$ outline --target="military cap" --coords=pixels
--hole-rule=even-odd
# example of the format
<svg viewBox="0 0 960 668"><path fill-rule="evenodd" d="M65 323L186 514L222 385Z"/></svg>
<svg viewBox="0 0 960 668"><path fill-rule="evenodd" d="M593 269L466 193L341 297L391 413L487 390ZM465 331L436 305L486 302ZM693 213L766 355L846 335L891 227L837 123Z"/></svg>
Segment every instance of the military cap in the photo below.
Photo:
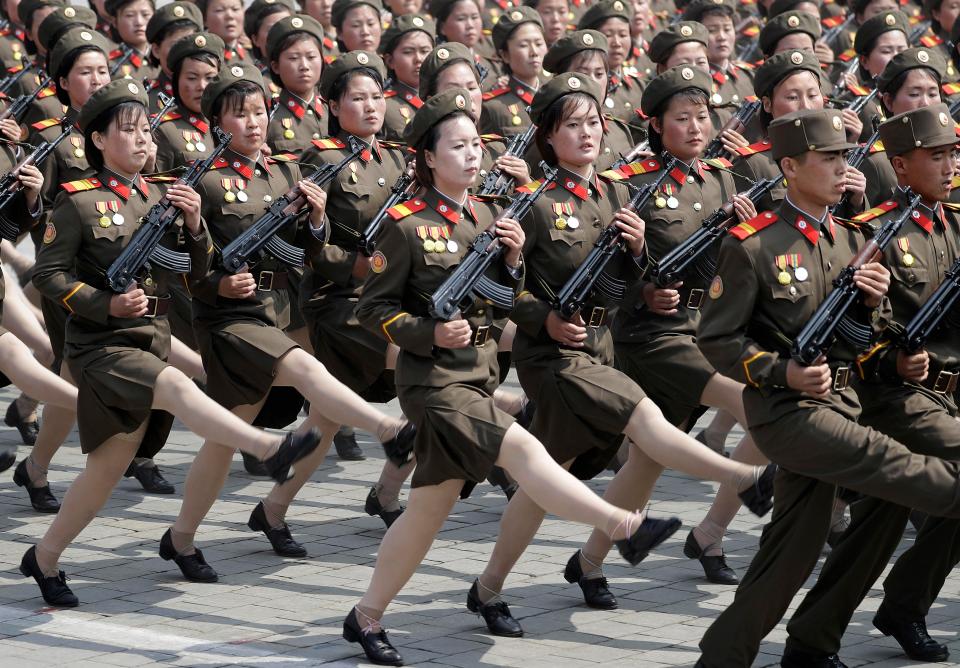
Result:
<svg viewBox="0 0 960 668"><path fill-rule="evenodd" d="M761 30L759 34L759 45L762 52L767 56L772 55L779 41L790 34L803 33L810 35L814 42L819 39L822 33L821 25L818 18L806 12L791 10L771 18Z"/></svg>
<svg viewBox="0 0 960 668"><path fill-rule="evenodd" d="M912 69L927 68L934 73L939 83L942 79L947 67L945 59L939 49L930 49L923 47L906 48L906 50L896 55L891 59L877 78L877 87L881 93L887 92L888 87L902 74Z"/></svg>
<svg viewBox="0 0 960 668"><path fill-rule="evenodd" d="M670 97L679 91L691 88L695 88L704 92L705 96L709 99L712 91L712 79L709 74L699 68L687 65L683 65L668 69L650 81L642 94L641 101L641 111L648 117L653 116Z"/></svg>
<svg viewBox="0 0 960 668"><path fill-rule="evenodd" d="M109 16L116 16L117 13L122 7L135 1L136 0L105 0L104 5L104 9ZM155 7L155 3L154 0L147 0L151 5Z"/></svg>
<svg viewBox="0 0 960 668"><path fill-rule="evenodd" d="M44 7L53 6L58 7L66 4L61 0L21 0L17 9L17 13L21 23L26 27L27 31L32 30L33 14L35 11Z"/></svg>
<svg viewBox="0 0 960 668"><path fill-rule="evenodd" d="M823 79L819 61L814 53L803 50L790 50L771 55L754 73L754 90L758 97L771 96L777 84L793 74L802 71L809 71L819 80L822 88Z"/></svg>
<svg viewBox="0 0 960 668"><path fill-rule="evenodd" d="M472 119L472 105L469 92L464 89L452 89L433 96L426 101L416 112L412 119L406 126L404 132L404 141L411 147L416 147L428 133L430 129L448 117L458 112L462 112Z"/></svg>
<svg viewBox="0 0 960 668"><path fill-rule="evenodd" d="M543 67L546 71L556 74L562 72L564 64L575 55L586 50L595 50L607 52L608 48L608 40L604 34L596 30L588 29L565 34L550 47L543 61Z"/></svg>
<svg viewBox="0 0 960 668"><path fill-rule="evenodd" d="M788 11L795 10L800 4L807 3L813 3L819 7L822 3L821 0L776 0L769 6L768 15L771 18Z"/></svg>
<svg viewBox="0 0 960 668"><path fill-rule="evenodd" d="M435 47L421 65L419 76L419 89L421 96L430 89L430 85L444 68L456 62L465 62L475 68L474 56L469 47L457 42L445 42Z"/></svg>
<svg viewBox="0 0 960 668"><path fill-rule="evenodd" d="M938 103L933 105L916 109L893 116L879 126L880 137L888 157L903 155L916 148L933 148L953 145L958 142L953 121L950 115L948 106L944 103Z"/></svg>
<svg viewBox="0 0 960 668"><path fill-rule="evenodd" d="M862 56L867 54L869 49L872 49L877 39L884 33L892 31L901 31L906 35L909 31L909 21L906 15L899 11L889 11L874 16L867 20L857 29L854 44L854 49L856 53Z"/></svg>
<svg viewBox="0 0 960 668"><path fill-rule="evenodd" d="M394 17L392 23L383 33L378 50L382 54L390 53L397 45L401 37L411 32L420 31L426 33L433 42L436 32L435 22L429 17L417 14L406 14Z"/></svg>
<svg viewBox="0 0 960 668"><path fill-rule="evenodd" d="M628 0L600 0L589 7L580 19L577 25L577 29L580 30L591 28L597 28L610 18L619 18L629 23L632 21L634 12L632 3Z"/></svg>
<svg viewBox="0 0 960 668"><path fill-rule="evenodd" d="M705 13L712 11L721 10L732 16L735 14L738 8L735 0L693 0L683 8L682 19L685 21L694 21L699 22Z"/></svg>
<svg viewBox="0 0 960 668"><path fill-rule="evenodd" d="M201 110L205 117L212 118L215 110L214 106L220 96L229 88L237 83L245 81L253 83L261 88L266 96L263 78L258 68L247 63L237 63L222 67L216 78L204 89L201 100Z"/></svg>
<svg viewBox="0 0 960 668"><path fill-rule="evenodd" d="M705 26L697 22L691 21L681 21L669 26L657 33L650 43L648 55L653 62L662 63L667 59L671 50L679 44L687 42L701 42L706 48L709 38L709 34Z"/></svg>
<svg viewBox="0 0 960 668"><path fill-rule="evenodd" d="M591 97L600 105L601 93L595 81L580 73L563 73L554 77L537 91L531 104L530 117L534 124L539 124L544 113L555 101L568 94L582 93Z"/></svg>
<svg viewBox="0 0 960 668"><path fill-rule="evenodd" d="M197 5L191 2L175 1L158 8L148 22L146 29L146 37L149 42L155 43L166 26L174 22L187 20L193 22L196 26L198 31L203 29L203 17Z"/></svg>
<svg viewBox="0 0 960 668"><path fill-rule="evenodd" d="M542 20L537 10L526 6L521 6L506 10L500 16L497 22L492 29L492 39L494 46L498 51L506 48L508 38L518 27L526 23L533 23L543 30Z"/></svg>
<svg viewBox="0 0 960 668"><path fill-rule="evenodd" d="M352 70L363 68L371 69L379 73L382 81L387 76L385 65L379 56L371 52L356 50L340 56L332 63L324 67L319 84L319 90L323 99L328 99L334 84L340 76Z"/></svg>
<svg viewBox="0 0 960 668"><path fill-rule="evenodd" d="M167 65L171 71L176 71L184 59L191 56L203 54L208 54L214 57L222 64L224 57L225 44L220 37L212 33L205 33L187 35L179 39L170 47L167 57Z"/></svg>
<svg viewBox="0 0 960 668"><path fill-rule="evenodd" d="M118 79L110 82L93 93L81 109L77 122L81 130L85 132L88 127L106 111L118 105L128 102L140 102L145 108L148 104L148 96L141 82L130 79Z"/></svg>
<svg viewBox="0 0 960 668"><path fill-rule="evenodd" d="M72 52L82 48L93 47L103 52L105 56L109 54L111 50L110 42L99 32L79 25L67 30L56 43L48 54L48 65L47 70L56 80L60 72L60 67Z"/></svg>
<svg viewBox="0 0 960 668"><path fill-rule="evenodd" d="M380 0L335 0L331 10L331 23L335 28L339 29L342 25L347 13L354 8L366 5L374 9L379 19L379 17L383 10Z"/></svg>
<svg viewBox="0 0 960 668"><path fill-rule="evenodd" d="M266 41L266 56L269 61L274 61L279 58L281 46L288 36L295 33L305 33L315 38L322 49L324 30L317 20L307 15L294 14L283 18L278 21L270 28Z"/></svg>
<svg viewBox="0 0 960 668"><path fill-rule="evenodd" d="M768 135L772 145L772 157L776 160L786 157L795 157L810 151L822 152L845 151L856 147L855 143L850 143L847 139L840 109L821 109L819 110L802 110L789 113L776 119L769 125Z"/></svg>
<svg viewBox="0 0 960 668"><path fill-rule="evenodd" d="M262 19L270 15L284 11L291 15L298 12L292 0L254 0L245 11L244 16L244 33L248 35L253 35L259 29Z"/></svg>
<svg viewBox="0 0 960 668"><path fill-rule="evenodd" d="M88 7L68 5L59 7L52 13L43 19L37 30L37 39L39 43L45 50L49 51L54 43L65 30L71 27L86 27L90 29L95 29L97 22L97 14Z"/></svg>

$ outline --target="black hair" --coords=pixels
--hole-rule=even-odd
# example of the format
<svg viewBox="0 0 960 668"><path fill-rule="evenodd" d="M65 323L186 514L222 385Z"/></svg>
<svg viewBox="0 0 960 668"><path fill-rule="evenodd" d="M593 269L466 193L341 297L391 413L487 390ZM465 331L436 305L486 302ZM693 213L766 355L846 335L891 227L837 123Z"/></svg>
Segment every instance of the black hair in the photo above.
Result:
<svg viewBox="0 0 960 668"><path fill-rule="evenodd" d="M442 33L442 24L449 18L453 11L454 7L462 2L472 2L478 9L482 16L483 8L483 0L457 0L454 2L444 3L441 9L435 18L436 30L436 42L440 43L448 40L447 36Z"/></svg>
<svg viewBox="0 0 960 668"><path fill-rule="evenodd" d="M462 58L458 58L444 63L427 82L427 89L419 91L420 98L425 100L437 93L437 86L440 73L452 65L459 63L463 63L469 66L473 72L479 87L479 76L476 70L475 64Z"/></svg>
<svg viewBox="0 0 960 668"><path fill-rule="evenodd" d="M434 182L432 169L428 167L425 155L425 151L436 152L436 147L441 135L441 127L451 120L462 116L466 118L473 124L473 118L463 110L458 110L445 116L431 126L427 132L416 145L416 154L415 173L416 179L422 186L432 186Z"/></svg>
<svg viewBox="0 0 960 668"><path fill-rule="evenodd" d="M662 128L663 121L666 112L669 108L671 102L678 99L702 104L708 107L708 95L701 88L689 87L677 91L661 102L659 106L651 113L651 118L657 118ZM651 122L648 126L648 139L650 148L655 154L659 154L663 152L664 148L661 134L654 127Z"/></svg>
<svg viewBox="0 0 960 668"><path fill-rule="evenodd" d="M269 111L269 104L267 94L259 85L251 81L240 80L225 89L214 101L212 118L208 119L212 125L219 125L224 112L228 109L236 114L241 113L245 102L250 96L259 95L263 98L265 106Z"/></svg>
<svg viewBox="0 0 960 668"><path fill-rule="evenodd" d="M716 15L728 18L733 19L734 13L730 7L726 5L719 5L721 6L711 7L703 11L697 21L702 23L703 19L707 17Z"/></svg>
<svg viewBox="0 0 960 668"><path fill-rule="evenodd" d="M600 55L605 68L609 72L610 70L608 52L598 49L581 49L557 64L557 73L564 73L573 72L575 68L587 62L596 55Z"/></svg>
<svg viewBox="0 0 960 668"><path fill-rule="evenodd" d="M53 77L57 99L64 105L70 106L70 100L68 92L62 89L60 83L61 78L68 78L69 74L79 57L83 54L89 52L98 52L103 54L109 69L109 56L100 47L91 45L86 45L70 51L61 63L59 69Z"/></svg>
<svg viewBox="0 0 960 668"><path fill-rule="evenodd" d="M139 0L120 0L113 9L113 11L110 15L115 19L117 18L121 10L128 5L132 4ZM118 44L122 45L123 41L120 36L118 29L116 28L115 23L110 23L110 38ZM155 0L147 0L151 7L156 11L156 5Z"/></svg>
<svg viewBox="0 0 960 668"><path fill-rule="evenodd" d="M189 19L178 19L164 25L157 33L151 43L159 45L168 37L178 31L187 31L191 34L200 31L195 22ZM161 64L158 58L155 54L156 49L151 49L148 58L149 63L155 67L159 67ZM183 37L188 36L186 32ZM56 39L52 41L55 43Z"/></svg>
<svg viewBox="0 0 960 668"><path fill-rule="evenodd" d="M905 84L910 73L918 70L924 72L927 76L931 77L936 84L941 98L943 97L941 89L941 78L937 72L933 69L928 67L919 67L905 70L892 79L885 89L882 89L878 99L885 114L888 118L894 114L887 107L883 100L883 95L890 95L891 99L896 97L899 91Z"/></svg>
<svg viewBox="0 0 960 668"><path fill-rule="evenodd" d="M503 47L496 49L496 54L500 59L500 68L503 73L508 76L512 76L512 69L508 61L508 50L510 40L521 27L528 24L531 24L538 27L542 36L545 38L543 26L535 22L529 21L525 21L514 26L504 39Z"/></svg>
<svg viewBox="0 0 960 668"><path fill-rule="evenodd" d="M183 103L179 93L179 79L184 62L191 60L207 64L219 71L221 64L220 60L213 55L206 52L199 52L187 56L181 59L172 70L171 79L171 83L174 97L178 105L183 107Z"/></svg>
<svg viewBox="0 0 960 668"><path fill-rule="evenodd" d="M89 165L98 171L103 169L104 165L102 152L97 148L92 140L93 132L105 133L115 119L118 125L135 121L141 113L145 118L149 118L146 107L139 101L128 101L108 108L88 125L83 134L84 138L86 157Z"/></svg>
<svg viewBox="0 0 960 668"><path fill-rule="evenodd" d="M276 54L279 55L296 44L302 41L313 41L316 45L322 61L324 55L322 41L317 38L314 34L304 31L297 31L288 34L280 44ZM281 88L285 87L279 74L273 71L272 65L274 61L269 55L268 69L269 75L274 84Z"/></svg>
<svg viewBox="0 0 960 668"><path fill-rule="evenodd" d="M382 92L384 83L382 78L379 72L372 68L366 67L360 67L346 72L339 76L334 82L330 89L327 99L328 104L337 100L338 104L345 93L351 81L360 76L365 76L371 78L378 86ZM341 126L337 115L331 113L328 119L328 134L333 137L339 134L341 130Z"/></svg>
<svg viewBox="0 0 960 668"><path fill-rule="evenodd" d="M577 108L583 104L592 105L602 117L602 112L598 100L585 93L569 93L559 97L548 106L541 115L535 134L535 142L538 150L544 161L550 165L557 165L557 156L552 146L548 142L548 136L554 133L562 123Z"/></svg>

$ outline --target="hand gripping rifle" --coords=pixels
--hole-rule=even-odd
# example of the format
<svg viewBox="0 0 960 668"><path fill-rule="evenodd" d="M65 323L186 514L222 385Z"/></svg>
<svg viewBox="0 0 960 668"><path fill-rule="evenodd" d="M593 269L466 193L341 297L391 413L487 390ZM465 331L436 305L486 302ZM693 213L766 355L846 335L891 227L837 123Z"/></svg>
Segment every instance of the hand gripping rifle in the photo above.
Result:
<svg viewBox="0 0 960 668"><path fill-rule="evenodd" d="M482 195L505 196L511 189L514 183L514 179L499 168L494 166L486 175L478 194ZM522 158L526 153L534 137L536 126L531 123L528 128L521 134L514 135L504 155Z"/></svg>
<svg viewBox="0 0 960 668"><path fill-rule="evenodd" d="M221 254L223 267L229 272L238 273L253 258L257 257L262 251L266 251L279 260L292 267L302 267L305 260L303 250L295 247L276 236L286 225L296 220L308 208L307 199L297 185L272 203L261 217L249 228L224 247ZM348 140L350 153L337 164L324 164L305 180L322 187L334 179L347 165L358 157L365 147L356 137L350 136Z"/></svg>
<svg viewBox="0 0 960 668"><path fill-rule="evenodd" d="M880 122L879 117L875 116L872 121L873 127L873 132L869 138L862 144L851 150L847 157L847 164L852 167L858 170L868 155L872 147L879 138L880 134L879 129ZM830 208L830 213L834 214L844 206L849 199L849 192L844 192L839 201Z"/></svg>
<svg viewBox="0 0 960 668"><path fill-rule="evenodd" d="M504 247L496 233L497 222L504 219L522 220L537 200L557 178L557 170L540 163L545 176L535 191L516 195L487 228L474 239L460 263L443 283L435 290L430 299L429 312L432 317L446 321L454 320L463 309L467 308L476 296L488 300L500 309L509 310L513 308L514 298L512 290L497 283L485 276L487 269L501 258L504 252Z"/></svg>
<svg viewBox="0 0 960 668"><path fill-rule="evenodd" d="M65 116L61 121L61 134L51 141L45 141L40 144L17 165L0 179L0 211L4 210L21 190L22 186L19 180L19 176L24 166L31 165L40 166L52 153L61 142L71 133L73 126L68 124ZM4 218L0 218L0 237L15 242L19 231L16 225Z"/></svg>
<svg viewBox="0 0 960 668"><path fill-rule="evenodd" d="M372 256L376 249L376 241L383 224L387 217L387 211L394 206L413 195L419 187L415 180L415 176L408 171L404 171L391 188L391 193L383 205L362 232L358 242L358 250L368 257Z"/></svg>
<svg viewBox="0 0 960 668"><path fill-rule="evenodd" d="M737 219L731 200L720 207L702 222L702 226L686 239L662 257L651 269L651 277L658 287L665 287L683 279L691 270L695 270L703 280L708 281L713 278L715 271L715 262L707 253ZM755 204L781 182L783 177L779 176L757 181L743 194Z"/></svg>
<svg viewBox="0 0 960 668"><path fill-rule="evenodd" d="M580 311L595 289L612 300L618 301L623 299L626 291L626 283L605 273L606 268L615 255L624 249L620 230L614 222L604 229L586 258L558 292L553 307L566 319L570 319ZM653 196L675 166L677 159L671 156L655 180L637 189L625 208L635 212L642 211L649 199Z"/></svg>
<svg viewBox="0 0 960 668"><path fill-rule="evenodd" d="M854 257L833 281L834 289L830 292L795 338L791 352L791 358L804 365L811 365L832 346L837 332L850 343L860 348L865 348L869 345L872 333L868 326L853 321L848 315L850 310L861 294L854 282L854 273L859 267L880 257L884 250L898 233L920 203L920 197L907 188L904 194L909 203L899 216L885 223Z"/></svg>
<svg viewBox="0 0 960 668"><path fill-rule="evenodd" d="M707 147L703 155L703 159L713 159L719 157L725 150L721 136L725 130L733 130L741 134L761 107L761 102L757 100L755 101L742 103L735 114L728 120Z"/></svg>
<svg viewBox="0 0 960 668"><path fill-rule="evenodd" d="M129 243L106 271L107 285L117 294L124 293L146 265L152 264L176 273L187 273L192 269L189 255L169 249L160 245L161 240L183 213L181 209L174 206L165 195L160 201L152 206ZM185 174L175 182L194 188L229 145L232 135L215 126L212 131L217 144L206 159L193 162Z"/></svg>
<svg viewBox="0 0 960 668"><path fill-rule="evenodd" d="M928 340L944 319L950 312L960 297L960 258L958 258L946 272L944 280L905 326L904 330L898 338L897 344L909 353L914 353L924 348Z"/></svg>
<svg viewBox="0 0 960 668"><path fill-rule="evenodd" d="M37 88L30 93L19 96L11 102L9 106L0 113L0 120L11 118L19 122L30 106L51 82L52 78L48 75L41 82Z"/></svg>

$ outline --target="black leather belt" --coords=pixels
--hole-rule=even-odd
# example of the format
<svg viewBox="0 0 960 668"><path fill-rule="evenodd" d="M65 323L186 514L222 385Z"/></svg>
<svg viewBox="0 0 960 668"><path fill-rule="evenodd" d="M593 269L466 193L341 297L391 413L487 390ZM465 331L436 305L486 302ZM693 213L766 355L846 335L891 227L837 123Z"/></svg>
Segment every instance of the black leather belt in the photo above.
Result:
<svg viewBox="0 0 960 668"><path fill-rule="evenodd" d="M171 297L165 297L147 296L147 313L141 316L147 318L153 318L166 315L170 310Z"/></svg>
<svg viewBox="0 0 960 668"><path fill-rule="evenodd" d="M288 273L285 271L260 270L262 271L252 273L257 283L257 291L270 291L276 289L285 289L289 287Z"/></svg>

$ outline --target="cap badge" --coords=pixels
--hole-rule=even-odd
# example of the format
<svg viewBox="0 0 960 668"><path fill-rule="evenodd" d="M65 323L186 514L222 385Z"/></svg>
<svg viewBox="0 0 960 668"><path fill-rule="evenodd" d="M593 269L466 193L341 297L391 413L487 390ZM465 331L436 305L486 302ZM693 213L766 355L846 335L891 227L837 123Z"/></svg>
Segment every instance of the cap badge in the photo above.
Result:
<svg viewBox="0 0 960 668"><path fill-rule="evenodd" d="M800 51L796 51L790 54L790 59L791 63L795 65L799 65L803 63L803 55Z"/></svg>
<svg viewBox="0 0 960 668"><path fill-rule="evenodd" d="M414 26L419 28L424 26L424 21L418 16L414 16L411 21Z"/></svg>
<svg viewBox="0 0 960 668"><path fill-rule="evenodd" d="M466 101L463 95L457 95L455 99L455 104L458 109L464 109L466 105Z"/></svg>
<svg viewBox="0 0 960 668"><path fill-rule="evenodd" d="M440 60L444 60L448 58L450 54L448 50L444 48L437 49L436 55Z"/></svg>
<svg viewBox="0 0 960 668"><path fill-rule="evenodd" d="M594 44L594 39L592 35L588 33L582 34L582 43L585 45L590 46Z"/></svg>
<svg viewBox="0 0 960 668"><path fill-rule="evenodd" d="M185 12L184 8L181 6L177 6L173 8L173 12L174 16L178 18L182 18L184 16Z"/></svg>
<svg viewBox="0 0 960 668"><path fill-rule="evenodd" d="M514 22L518 22L522 20L523 16L522 12L518 11L513 11L510 15L510 19Z"/></svg>
<svg viewBox="0 0 960 668"><path fill-rule="evenodd" d="M943 112L939 112L939 121L941 125L945 127L948 125L949 121L947 114Z"/></svg>
<svg viewBox="0 0 960 668"><path fill-rule="evenodd" d="M93 37L91 33L86 31L81 31L80 34L80 38L85 41L90 41L94 38Z"/></svg>
<svg viewBox="0 0 960 668"><path fill-rule="evenodd" d="M195 39L195 47L202 48L206 46L207 42L206 38L202 35L198 35Z"/></svg>
<svg viewBox="0 0 960 668"><path fill-rule="evenodd" d="M230 71L233 77L240 77L243 75L243 71L242 67L238 66L233 66Z"/></svg>
<svg viewBox="0 0 960 668"><path fill-rule="evenodd" d="M74 18L76 14L76 10L72 7L68 7L64 9L64 16L68 18Z"/></svg>
<svg viewBox="0 0 960 668"><path fill-rule="evenodd" d="M892 14L887 14L884 20L886 25L889 26L894 26L896 23L896 19L894 15Z"/></svg>
<svg viewBox="0 0 960 668"><path fill-rule="evenodd" d="M835 130L839 132L843 130L843 124L840 116L834 116L832 120L832 124Z"/></svg>
<svg viewBox="0 0 960 668"><path fill-rule="evenodd" d="M692 69L688 67L681 68L680 74L683 79L689 81L694 78L694 73Z"/></svg>
<svg viewBox="0 0 960 668"><path fill-rule="evenodd" d="M916 55L918 61L922 63L927 63L930 57L928 52L925 50L919 50Z"/></svg>
<svg viewBox="0 0 960 668"><path fill-rule="evenodd" d="M693 34L693 30L690 26L684 25L679 30L681 36L685 37L689 37Z"/></svg>
<svg viewBox="0 0 960 668"><path fill-rule="evenodd" d="M613 4L613 8L615 11L620 12L624 11L624 6L622 2L619 1L621 0L616 0Z"/></svg>
<svg viewBox="0 0 960 668"><path fill-rule="evenodd" d="M365 65L369 63L369 58L366 54L361 52L357 54L357 62L361 65Z"/></svg>
<svg viewBox="0 0 960 668"><path fill-rule="evenodd" d="M291 26L298 29L303 27L303 20L299 17L293 17L291 20Z"/></svg>
<svg viewBox="0 0 960 668"><path fill-rule="evenodd" d="M799 26L800 22L799 18L796 16L790 16L787 20L787 25L792 28L795 28Z"/></svg>
<svg viewBox="0 0 960 668"><path fill-rule="evenodd" d="M569 88L576 90L580 88L581 84L580 80L575 77L571 76L567 82Z"/></svg>

